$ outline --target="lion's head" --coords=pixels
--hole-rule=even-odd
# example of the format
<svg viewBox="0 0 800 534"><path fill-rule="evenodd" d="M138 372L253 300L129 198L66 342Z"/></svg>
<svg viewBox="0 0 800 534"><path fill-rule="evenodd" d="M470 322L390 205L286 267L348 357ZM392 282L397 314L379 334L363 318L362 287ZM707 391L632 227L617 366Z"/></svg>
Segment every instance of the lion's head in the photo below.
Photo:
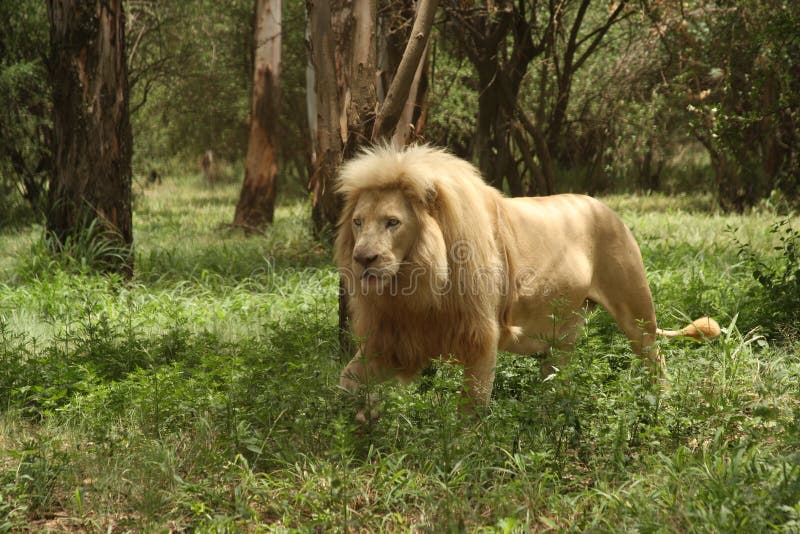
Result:
<svg viewBox="0 0 800 534"><path fill-rule="evenodd" d="M492 209L499 194L485 184L471 165L442 151L426 146L414 146L399 150L383 146L367 150L343 166L339 178L338 190L345 200L339 224L335 248L335 260L346 281L351 295L372 296L378 295L403 296L427 305L438 302L456 273L473 273L479 268L496 265L498 254L492 229L494 225Z"/></svg>
<svg viewBox="0 0 800 534"><path fill-rule="evenodd" d="M420 169L411 169L400 153L381 146L364 153L344 166L340 174L339 190L345 197L345 205L340 219L335 251L337 264L348 282L350 293L363 295L413 293L421 286L446 284L448 273L447 249L443 232L434 215L437 205L438 191L434 180L426 178Z"/></svg>

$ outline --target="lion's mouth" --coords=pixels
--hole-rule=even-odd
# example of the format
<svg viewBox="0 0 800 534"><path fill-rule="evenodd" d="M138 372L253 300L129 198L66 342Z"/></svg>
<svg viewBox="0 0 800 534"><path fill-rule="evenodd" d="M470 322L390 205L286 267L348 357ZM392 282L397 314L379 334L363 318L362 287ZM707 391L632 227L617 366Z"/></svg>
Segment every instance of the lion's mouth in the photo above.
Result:
<svg viewBox="0 0 800 534"><path fill-rule="evenodd" d="M377 287L387 283L394 277L396 273L388 272L387 270L383 269L368 268L363 271L360 278L363 286L370 287Z"/></svg>

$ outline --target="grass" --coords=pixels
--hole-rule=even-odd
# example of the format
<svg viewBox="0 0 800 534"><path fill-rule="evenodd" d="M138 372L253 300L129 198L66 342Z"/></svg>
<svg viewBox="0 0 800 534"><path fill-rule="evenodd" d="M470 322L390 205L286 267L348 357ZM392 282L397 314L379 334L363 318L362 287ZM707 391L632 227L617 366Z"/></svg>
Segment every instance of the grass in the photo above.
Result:
<svg viewBox="0 0 800 534"><path fill-rule="evenodd" d="M708 312L726 327L723 337L706 345L680 340L663 346L671 377L670 388L655 388L606 314L597 312L569 365L552 380L541 381L536 359L501 354L492 404L481 416L463 416L458 410L459 371L443 364L412 387L382 387L382 416L372 427L354 423L355 405L335 387L343 363L336 352L336 280L329 249L313 240L305 202L289 202L278 207L275 225L264 235L246 239L229 227L238 187L203 188L193 177L175 177L139 193L135 202L136 276L131 283L97 275L47 253L37 242L42 230L31 226L0 232L0 531L430 531L518 532L535 531L797 531L800 527L800 345L792 336L763 338L764 317L773 317L752 273L753 257L766 263L775 255L776 237L767 230L780 218L765 210L745 216L717 214L706 200L690 197L608 197L640 240L661 322L669 327ZM743 242L753 256L739 254Z"/></svg>

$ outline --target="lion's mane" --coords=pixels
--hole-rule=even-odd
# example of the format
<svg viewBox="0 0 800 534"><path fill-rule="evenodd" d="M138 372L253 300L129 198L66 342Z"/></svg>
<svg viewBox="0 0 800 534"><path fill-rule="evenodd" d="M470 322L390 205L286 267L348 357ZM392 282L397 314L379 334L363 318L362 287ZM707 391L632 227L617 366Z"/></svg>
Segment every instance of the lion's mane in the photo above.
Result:
<svg viewBox="0 0 800 534"><path fill-rule="evenodd" d="M337 190L344 200L334 251L335 260L344 280L353 332L361 344L362 354L367 357L387 358L401 378L412 379L432 358L453 356L457 359L494 350L500 338L514 333L509 316L514 284L508 284L513 266L503 243L509 238L504 229L501 195L485 183L472 165L442 150L426 146L412 146L400 151L384 146L367 149L341 168ZM410 202L421 227L416 242L397 276L398 291L388 291L381 295L362 292L351 271L354 243L351 221L359 196L366 190L400 190Z"/></svg>

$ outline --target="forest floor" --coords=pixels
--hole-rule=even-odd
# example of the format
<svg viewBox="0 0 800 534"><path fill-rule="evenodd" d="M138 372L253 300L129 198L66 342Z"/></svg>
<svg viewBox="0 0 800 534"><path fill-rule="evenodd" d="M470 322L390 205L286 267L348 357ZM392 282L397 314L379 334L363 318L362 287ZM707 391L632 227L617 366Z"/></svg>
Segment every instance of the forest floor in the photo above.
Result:
<svg viewBox="0 0 800 534"><path fill-rule="evenodd" d="M641 245L661 325L678 328L700 314L716 316L725 332L708 344L681 339L662 346L670 374L669 388L654 386L607 314L597 310L569 364L550 380L541 380L537 358L500 354L493 400L486 411L468 416L458 411L459 370L443 364L411 387L382 386L382 417L370 427L354 422L355 404L338 390L337 279L329 248L312 237L306 202L283 203L266 235L245 238L229 227L239 188L231 183L210 190L188 175L136 193L134 208L136 275L130 283L89 271L92 249L83 249L84 261L54 256L40 243L40 226L0 230L0 531L102 531L235 530L492 532L561 531L729 531L800 530L800 335L787 317L797 317L798 296L780 285L790 282L798 218L786 220L767 206L744 216L718 213L709 197L617 196L604 199L627 221Z"/></svg>

